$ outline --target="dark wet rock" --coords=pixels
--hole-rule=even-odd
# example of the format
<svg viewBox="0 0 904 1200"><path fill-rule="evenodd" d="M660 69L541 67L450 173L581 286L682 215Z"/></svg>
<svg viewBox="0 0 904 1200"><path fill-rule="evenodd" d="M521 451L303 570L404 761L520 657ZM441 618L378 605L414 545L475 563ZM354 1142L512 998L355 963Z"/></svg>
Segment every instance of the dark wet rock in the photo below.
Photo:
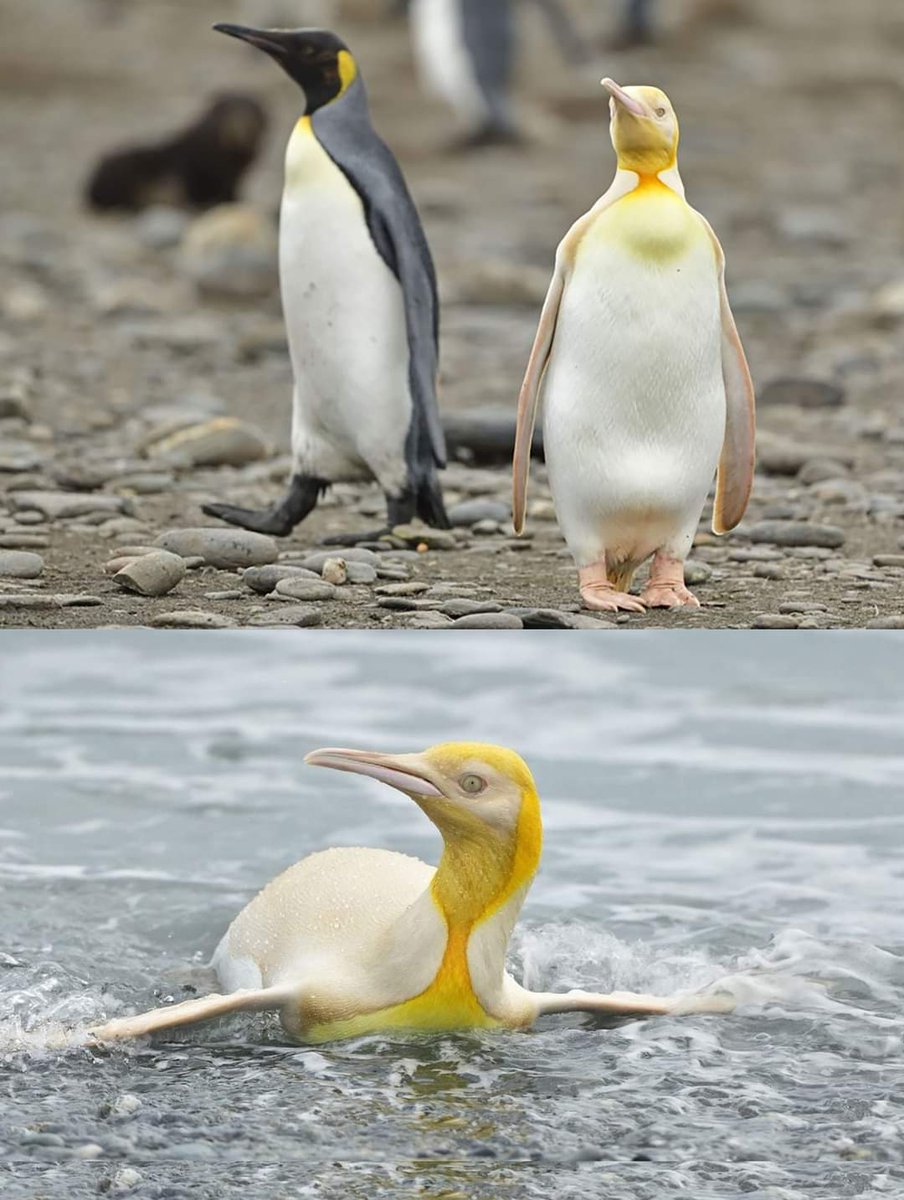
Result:
<svg viewBox="0 0 904 1200"><path fill-rule="evenodd" d="M279 552L277 544L270 536L235 528L202 527L170 530L160 535L155 541L156 546L184 557L201 556L208 565L225 569L235 569L272 563L277 560Z"/></svg>
<svg viewBox="0 0 904 1200"><path fill-rule="evenodd" d="M234 619L215 613L197 609L177 610L153 616L148 623L151 627L170 629L228 629L237 628L238 624Z"/></svg>
<svg viewBox="0 0 904 1200"><path fill-rule="evenodd" d="M0 578L34 579L42 574L44 567L44 560L40 555L22 550L0 550Z"/></svg>
<svg viewBox="0 0 904 1200"><path fill-rule="evenodd" d="M757 397L757 404L763 406L787 406L792 405L809 409L840 408L846 400L844 390L836 384L821 380L801 378L786 378L772 381L763 387Z"/></svg>
<svg viewBox="0 0 904 1200"><path fill-rule="evenodd" d="M511 511L508 505L492 499L473 499L451 506L448 511L449 520L453 527L471 527L482 521L492 521L498 523L507 523L511 516Z"/></svg>
<svg viewBox="0 0 904 1200"><path fill-rule="evenodd" d="M287 604L283 605L275 605L265 613L254 614L247 624L254 627L279 626L312 627L320 625L323 619L321 610L317 605L309 604Z"/></svg>
<svg viewBox="0 0 904 1200"><path fill-rule="evenodd" d="M615 629L615 623L578 613L573 613L560 610L536 608L511 608L507 612L518 617L526 629L563 629L594 630Z"/></svg>
<svg viewBox="0 0 904 1200"><path fill-rule="evenodd" d="M769 543L786 547L812 547L834 549L841 547L845 541L845 531L835 526L820 525L799 521L770 520L756 523L747 530L750 540L755 543Z"/></svg>
<svg viewBox="0 0 904 1200"><path fill-rule="evenodd" d="M760 614L754 618L753 628L765 630L796 630L799 626L799 620L796 616L781 614Z"/></svg>
<svg viewBox="0 0 904 1200"><path fill-rule="evenodd" d="M453 620L451 628L456 629L489 630L509 630L524 629L524 624L520 618L511 613L484 613L465 616Z"/></svg>
<svg viewBox="0 0 904 1200"><path fill-rule="evenodd" d="M270 450L262 435L246 422L230 417L217 417L210 420L188 426L146 443L143 451L149 458L158 459L174 465L191 466L242 466L268 457Z"/></svg>
<svg viewBox="0 0 904 1200"><path fill-rule="evenodd" d="M297 577L285 577L278 581L271 596L275 598L298 601L315 602L329 601L336 599L337 591L335 586L321 579L310 579Z"/></svg>
<svg viewBox="0 0 904 1200"><path fill-rule="evenodd" d="M160 550L134 558L113 575L114 582L125 590L136 592L145 596L162 596L173 590L182 580L186 572L184 560L178 555L165 550Z"/></svg>
<svg viewBox="0 0 904 1200"><path fill-rule="evenodd" d="M440 606L439 611L452 618L458 618L471 615L501 612L501 605L491 602L484 602L461 598L451 598L444 601Z"/></svg>
<svg viewBox="0 0 904 1200"><path fill-rule="evenodd" d="M82 517L92 513L127 514L131 513L131 505L123 498L109 495L46 491L17 491L9 494L14 508L18 512L22 512L34 510L50 521L75 517Z"/></svg>
<svg viewBox="0 0 904 1200"><path fill-rule="evenodd" d="M243 581L256 593L263 595L273 592L277 584L281 580L293 577L302 578L316 581L319 577L316 573L301 567L284 563L275 563L267 565L246 568L242 574Z"/></svg>

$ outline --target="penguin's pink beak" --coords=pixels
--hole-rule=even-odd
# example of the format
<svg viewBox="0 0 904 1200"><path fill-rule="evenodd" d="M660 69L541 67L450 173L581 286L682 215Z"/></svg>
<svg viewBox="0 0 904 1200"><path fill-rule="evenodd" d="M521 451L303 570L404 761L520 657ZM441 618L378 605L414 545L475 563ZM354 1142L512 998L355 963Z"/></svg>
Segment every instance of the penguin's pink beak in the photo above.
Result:
<svg viewBox="0 0 904 1200"><path fill-rule="evenodd" d="M606 77L601 82L602 86L609 92L610 96L628 112L637 117L643 117L647 115L646 111L640 102L628 94L626 90L610 78Z"/></svg>
<svg viewBox="0 0 904 1200"><path fill-rule="evenodd" d="M304 761L309 765L320 766L363 775L376 779L412 797L441 797L444 793L427 778L428 767L420 755L414 754L397 756L347 749L326 748L306 754Z"/></svg>

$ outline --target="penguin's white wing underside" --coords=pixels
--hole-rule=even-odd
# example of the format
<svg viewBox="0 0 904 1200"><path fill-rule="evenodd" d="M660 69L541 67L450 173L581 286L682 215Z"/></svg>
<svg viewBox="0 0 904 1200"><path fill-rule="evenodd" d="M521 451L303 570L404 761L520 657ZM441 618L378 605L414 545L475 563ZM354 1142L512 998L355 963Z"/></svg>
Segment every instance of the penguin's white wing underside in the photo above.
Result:
<svg viewBox="0 0 904 1200"><path fill-rule="evenodd" d="M173 1005L164 1006L135 1016L115 1019L103 1025L89 1030L90 1037L100 1042L134 1039L164 1030L176 1028L242 1011L278 1011L294 994L293 989L283 986L252 990L242 990L224 995L212 994Z"/></svg>
<svg viewBox="0 0 904 1200"><path fill-rule="evenodd" d="M588 1013L601 1018L621 1019L668 1015L683 1015L732 1012L735 1007L735 1000L727 994L715 992L681 993L666 997L625 992L602 994L577 990L566 993L552 993L532 994L537 1006L537 1015L576 1012Z"/></svg>
<svg viewBox="0 0 904 1200"><path fill-rule="evenodd" d="M726 396L726 429L719 466L713 517L713 529L716 534L724 534L736 527L744 516L752 489L755 466L755 390L745 354L731 309L725 279L725 256L719 240L709 223L701 216L704 225L712 240L719 269L720 299L722 334L722 367Z"/></svg>

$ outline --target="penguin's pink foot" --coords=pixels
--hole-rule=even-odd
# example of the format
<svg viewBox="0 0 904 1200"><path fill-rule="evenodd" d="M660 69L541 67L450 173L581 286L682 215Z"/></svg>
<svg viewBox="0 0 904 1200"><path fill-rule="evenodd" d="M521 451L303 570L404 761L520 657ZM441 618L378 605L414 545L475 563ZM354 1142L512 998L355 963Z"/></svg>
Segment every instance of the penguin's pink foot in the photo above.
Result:
<svg viewBox="0 0 904 1200"><path fill-rule="evenodd" d="M646 611L644 602L639 598L617 590L608 578L605 566L597 564L590 567L582 568L579 573L581 597L586 608L592 611L616 612L623 611L642 613Z"/></svg>
<svg viewBox="0 0 904 1200"><path fill-rule="evenodd" d="M657 554L652 564L649 582L642 592L642 600L649 608L674 608L683 607L700 608L700 602L686 586L684 580L684 566L683 561L667 555Z"/></svg>

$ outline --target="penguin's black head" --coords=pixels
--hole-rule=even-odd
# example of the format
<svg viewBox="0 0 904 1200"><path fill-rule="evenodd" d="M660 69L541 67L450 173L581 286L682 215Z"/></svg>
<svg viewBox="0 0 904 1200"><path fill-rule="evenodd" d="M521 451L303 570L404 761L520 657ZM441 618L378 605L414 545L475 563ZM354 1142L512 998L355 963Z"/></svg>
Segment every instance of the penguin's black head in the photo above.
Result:
<svg viewBox="0 0 904 1200"><path fill-rule="evenodd" d="M345 43L331 31L315 29L283 30L263 30L227 23L217 23L213 28L218 31L245 41L268 53L303 89L306 99L306 114L310 114L339 97L353 84L357 76L357 66Z"/></svg>

